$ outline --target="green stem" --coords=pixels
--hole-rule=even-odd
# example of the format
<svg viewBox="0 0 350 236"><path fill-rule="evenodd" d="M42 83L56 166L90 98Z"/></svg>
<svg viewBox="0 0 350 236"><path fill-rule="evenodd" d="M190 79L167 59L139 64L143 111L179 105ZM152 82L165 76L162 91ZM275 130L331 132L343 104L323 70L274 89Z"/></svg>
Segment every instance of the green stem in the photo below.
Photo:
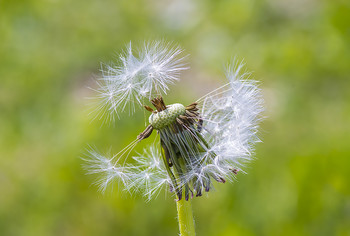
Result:
<svg viewBox="0 0 350 236"><path fill-rule="evenodd" d="M185 199L182 199L176 202L177 206L178 220L179 224L180 234L182 236L195 236L195 231L193 215L192 211L191 200L186 201Z"/></svg>

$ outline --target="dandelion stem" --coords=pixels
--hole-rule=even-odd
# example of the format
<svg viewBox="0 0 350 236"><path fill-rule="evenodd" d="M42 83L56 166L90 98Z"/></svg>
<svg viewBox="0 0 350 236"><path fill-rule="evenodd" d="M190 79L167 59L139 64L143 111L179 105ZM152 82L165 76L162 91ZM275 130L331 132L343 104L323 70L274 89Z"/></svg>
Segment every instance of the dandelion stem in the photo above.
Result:
<svg viewBox="0 0 350 236"><path fill-rule="evenodd" d="M178 219L179 225L180 235L183 236L195 236L195 231L193 215L192 209L191 200L185 201L187 200L183 199L176 202L177 206Z"/></svg>

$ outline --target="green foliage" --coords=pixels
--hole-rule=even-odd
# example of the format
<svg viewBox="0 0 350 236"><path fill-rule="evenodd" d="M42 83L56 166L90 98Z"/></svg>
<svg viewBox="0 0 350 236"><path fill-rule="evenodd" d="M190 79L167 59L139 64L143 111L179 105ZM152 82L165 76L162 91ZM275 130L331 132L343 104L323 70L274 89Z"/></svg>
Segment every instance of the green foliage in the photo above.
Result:
<svg viewBox="0 0 350 236"><path fill-rule="evenodd" d="M169 105L176 102L188 104L223 82L223 65L235 55L246 60L247 68L254 71L254 77L262 81L267 109L260 135L264 142L257 147L256 162L245 168L249 175L239 174L236 183L216 184L216 190L205 196L193 200L197 235L350 235L350 229L350 124L350 79L350 5L348 1L225 0L213 1L109 1L27 0L27 1L0 1L0 185L2 189L0 196L0 235L177 235L177 228L175 203L171 197L161 196L146 204L141 196L118 192L117 187L104 196L96 192L97 188L90 185L94 177L85 175L80 157L89 143L107 151L113 145L113 152L118 151L136 137L145 127L142 109L130 119L127 114L110 126L102 126L98 120L91 121L87 114L89 100L84 98L94 95L87 87L95 87L92 77L98 77L99 62L113 61L113 55L130 42L163 38L177 42L190 54L191 71L183 74L183 78L165 99Z"/></svg>

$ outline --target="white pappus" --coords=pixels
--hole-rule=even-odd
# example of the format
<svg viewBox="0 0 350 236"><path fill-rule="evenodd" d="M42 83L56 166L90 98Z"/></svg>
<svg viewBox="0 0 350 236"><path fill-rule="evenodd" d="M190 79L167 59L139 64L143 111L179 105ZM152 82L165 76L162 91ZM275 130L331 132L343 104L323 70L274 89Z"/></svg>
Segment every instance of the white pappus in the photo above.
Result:
<svg viewBox="0 0 350 236"><path fill-rule="evenodd" d="M176 194L178 200L202 195L203 191L211 191L213 180L223 183L234 178L247 161L251 160L255 143L260 141L257 135L257 131L263 109L263 100L256 81L250 80L250 74L242 72L243 64L235 62L228 69L226 75L229 82L220 87L187 106L178 103L166 106L161 95L168 90L168 85L178 80L179 72L185 69L181 49L172 47L164 43L146 43L138 58L133 56L130 46L127 51L126 56L120 56L121 65L108 69L103 78L105 83L100 90L101 97L99 113L118 114L119 110L124 111L128 105L133 113L136 104L143 105L143 99L147 97L156 109L154 110L148 106L144 106L147 111L151 112L148 126L133 142L117 154L110 158L105 157L92 149L88 152L87 167L89 173L101 175L98 182L101 190L105 190L107 186L116 182L125 190L141 192L150 199L162 189L167 188ZM134 156L135 164L122 164L118 162L122 156L127 156L138 143L151 135L155 129L159 137L159 145L154 144L144 149L144 153Z"/></svg>
<svg viewBox="0 0 350 236"><path fill-rule="evenodd" d="M112 65L102 65L102 78L98 80L97 98L97 104L92 114L95 114L94 118L102 119L106 119L106 123L114 121L114 117L127 110L131 115L135 110L135 106L139 105L143 105L145 99L149 100L157 94L166 94L169 89L168 85L172 84L179 79L180 72L187 69L184 59L181 55L183 51L179 46L160 41L145 43L136 55L130 43L126 50L119 55L119 63Z"/></svg>

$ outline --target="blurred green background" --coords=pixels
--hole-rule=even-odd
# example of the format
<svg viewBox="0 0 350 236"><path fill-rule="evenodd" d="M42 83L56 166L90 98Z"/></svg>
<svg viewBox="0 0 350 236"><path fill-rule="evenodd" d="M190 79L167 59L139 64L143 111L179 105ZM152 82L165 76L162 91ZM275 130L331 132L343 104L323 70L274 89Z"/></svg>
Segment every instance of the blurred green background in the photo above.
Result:
<svg viewBox="0 0 350 236"><path fill-rule="evenodd" d="M136 42L151 39L164 39L179 43L190 56L188 61L192 69L183 73L181 82L177 83L166 98L167 103L180 102L188 104L224 82L223 69L225 64L236 55L245 60L247 69L254 71L254 78L261 81L266 103L266 119L262 124L260 136L264 142L257 146L256 158L246 170L248 175L240 174L233 184L216 185L216 190L208 195L193 200L198 235L350 235L350 2L346 0L217 0L137 1L65 0L2 0L0 6L0 235L178 235L174 200L169 194L161 193L157 199L147 203L143 197L118 192L116 188L104 195L97 192L97 186L91 185L95 177L86 175L80 158L88 144L95 145L100 151L106 151L110 146L115 153L137 136L144 128L143 111L130 118L126 115L114 125L106 126L88 116L89 100L84 98L95 95L87 87L94 86L93 78L99 76L100 62L112 62L117 54L129 41Z"/></svg>

